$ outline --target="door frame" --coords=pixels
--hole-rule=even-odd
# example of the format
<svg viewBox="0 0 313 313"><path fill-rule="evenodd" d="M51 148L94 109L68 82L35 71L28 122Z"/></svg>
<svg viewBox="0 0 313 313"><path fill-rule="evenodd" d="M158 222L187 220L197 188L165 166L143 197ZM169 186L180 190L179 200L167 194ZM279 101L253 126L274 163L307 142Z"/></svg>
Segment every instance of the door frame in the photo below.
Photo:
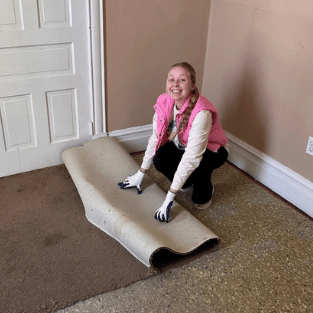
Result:
<svg viewBox="0 0 313 313"><path fill-rule="evenodd" d="M107 136L106 121L106 113L105 90L105 58L104 15L104 0L89 0L90 37L91 66L92 74L92 100L93 106L92 119L93 117L92 138L94 139L105 136Z"/></svg>

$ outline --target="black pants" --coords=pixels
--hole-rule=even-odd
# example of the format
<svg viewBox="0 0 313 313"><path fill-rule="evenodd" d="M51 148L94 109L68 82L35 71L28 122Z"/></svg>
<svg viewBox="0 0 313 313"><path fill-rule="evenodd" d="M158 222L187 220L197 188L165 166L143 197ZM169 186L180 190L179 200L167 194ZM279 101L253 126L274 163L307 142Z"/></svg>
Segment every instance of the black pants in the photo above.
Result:
<svg viewBox="0 0 313 313"><path fill-rule="evenodd" d="M227 150L222 146L217 152L213 152L207 149L206 150L199 165L188 178L183 187L184 189L194 184L192 197L192 201L197 204L203 204L211 200L213 187L211 180L211 177L214 169L218 168L224 164L228 156ZM173 142L168 142L157 150L153 160L154 165L157 170L162 173L172 182L176 171L184 153L184 150L179 150Z"/></svg>

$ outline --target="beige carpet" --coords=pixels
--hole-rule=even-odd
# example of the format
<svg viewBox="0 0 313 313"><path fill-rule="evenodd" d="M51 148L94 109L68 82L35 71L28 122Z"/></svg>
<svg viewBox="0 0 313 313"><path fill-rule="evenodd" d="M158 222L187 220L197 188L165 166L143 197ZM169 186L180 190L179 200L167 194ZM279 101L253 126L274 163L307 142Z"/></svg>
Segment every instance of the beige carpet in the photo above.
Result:
<svg viewBox="0 0 313 313"><path fill-rule="evenodd" d="M149 277L155 274L129 253L115 240L110 237L87 221L83 205L76 188L65 166L60 165L43 169L2 178L0 182L0 313L30 313L49 312L66 307L78 301L125 286L142 279Z"/></svg>
<svg viewBox="0 0 313 313"><path fill-rule="evenodd" d="M144 192L140 195L133 189L122 190L118 188L117 183L124 180L127 176L137 171L139 167L137 163L115 139L107 137L88 142L81 146L67 149L62 156L65 164L77 188L83 202L87 218L90 222L115 239L147 267L155 265L153 261L156 254L159 260L160 250L166 250L183 255L188 254L203 245L214 247L218 244L218 237L202 223L175 201L171 209L171 215L169 223L161 223L154 219L154 213L164 201L166 194L159 186L146 175L142 185Z"/></svg>

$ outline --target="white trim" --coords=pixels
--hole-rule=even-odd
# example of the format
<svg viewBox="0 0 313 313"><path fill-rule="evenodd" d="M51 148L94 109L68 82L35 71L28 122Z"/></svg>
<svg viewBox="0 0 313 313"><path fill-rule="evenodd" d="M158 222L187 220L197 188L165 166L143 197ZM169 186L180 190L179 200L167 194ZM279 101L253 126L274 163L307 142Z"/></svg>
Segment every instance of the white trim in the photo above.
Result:
<svg viewBox="0 0 313 313"><path fill-rule="evenodd" d="M229 133L226 131L226 135L229 141L230 151L228 159L229 161L282 197L297 207L310 216L313 217L313 183L279 162L273 159Z"/></svg>
<svg viewBox="0 0 313 313"><path fill-rule="evenodd" d="M104 136L106 136L106 125L105 102L105 68L104 45L104 11L103 0L90 0L90 24L91 46L91 59L92 75L93 97L93 131L93 139Z"/></svg>
<svg viewBox="0 0 313 313"><path fill-rule="evenodd" d="M112 137L115 137L129 153L137 152L141 151L145 151L150 137L152 135L153 125L149 124L150 125L146 125L137 127L133 127L125 129L112 131L108 135Z"/></svg>

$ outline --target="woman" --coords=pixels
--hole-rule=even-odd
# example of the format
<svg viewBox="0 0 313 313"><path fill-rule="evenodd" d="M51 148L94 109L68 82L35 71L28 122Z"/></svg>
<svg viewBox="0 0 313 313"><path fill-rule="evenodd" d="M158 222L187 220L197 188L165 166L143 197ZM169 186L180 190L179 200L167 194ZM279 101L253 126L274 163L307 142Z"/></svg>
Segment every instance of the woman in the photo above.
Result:
<svg viewBox="0 0 313 313"><path fill-rule="evenodd" d="M227 139L218 119L217 112L213 104L201 95L196 86L196 76L194 68L188 62L181 62L173 65L170 69L166 84L166 93L159 96L154 107L156 112L153 119L153 133L149 140L140 170L134 175L130 176L123 182L118 185L123 189L137 187L137 191L141 194L141 183L146 172L153 162L156 169L164 174L172 183L163 204L155 213L155 218L162 222L168 222L170 210L176 194L179 190L184 191L193 188L192 199L197 209L205 209L210 206L214 189L211 180L213 170L223 165L228 156L228 151L225 147Z"/></svg>

